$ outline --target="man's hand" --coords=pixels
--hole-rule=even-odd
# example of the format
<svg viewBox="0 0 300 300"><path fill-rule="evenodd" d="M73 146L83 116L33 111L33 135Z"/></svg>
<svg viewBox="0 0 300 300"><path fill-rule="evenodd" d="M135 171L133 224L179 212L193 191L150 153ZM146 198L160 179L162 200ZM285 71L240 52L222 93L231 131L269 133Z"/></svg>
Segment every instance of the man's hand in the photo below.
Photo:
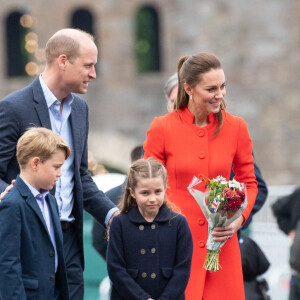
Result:
<svg viewBox="0 0 300 300"><path fill-rule="evenodd" d="M296 231L295 230L291 230L288 234L289 238L293 241L294 241L296 233Z"/></svg>
<svg viewBox="0 0 300 300"><path fill-rule="evenodd" d="M118 211L114 212L110 219L108 223L108 227L111 225L112 219L116 216L120 214L120 213L119 209Z"/></svg>
<svg viewBox="0 0 300 300"><path fill-rule="evenodd" d="M0 195L0 202L6 194L13 188L15 181L16 180L12 180L11 184L8 186L7 187L4 192L3 191Z"/></svg>

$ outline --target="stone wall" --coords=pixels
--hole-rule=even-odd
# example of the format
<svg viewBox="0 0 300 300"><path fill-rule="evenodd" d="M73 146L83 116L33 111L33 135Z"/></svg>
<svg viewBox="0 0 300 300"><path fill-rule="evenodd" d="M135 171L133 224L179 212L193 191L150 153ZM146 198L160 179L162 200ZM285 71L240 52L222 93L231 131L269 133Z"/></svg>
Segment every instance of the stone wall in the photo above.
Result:
<svg viewBox="0 0 300 300"><path fill-rule="evenodd" d="M132 147L143 142L148 128L154 116L166 113L166 105L162 90L164 82L176 69L176 62L180 56L203 51L212 52L219 56L223 64L227 82L227 102L229 111L244 118L247 122L253 142L256 160L268 184L298 184L300 175L300 144L298 136L300 129L298 111L300 107L299 76L300 57L299 52L299 30L300 4L297 0L283 1L279 0L251 1L218 0L214 1L157 0L147 1L138 0L124 1L86 0L83 8L90 10L94 17L96 38L99 49L99 61L97 79L90 85L88 93L84 96L90 107L90 149L99 160L126 171L129 161L129 154ZM32 78L22 79L8 79L5 75L5 54L4 25L7 14L16 9L22 7L37 18L35 30L39 37L39 45L44 45L49 37L57 30L70 25L70 17L73 11L82 7L82 1L34 0L21 1L11 0L3 0L0 15L0 95L0 99L10 92L25 85ZM143 4L152 5L157 9L159 15L162 70L157 73L137 74L135 67L134 44L134 16L137 8Z"/></svg>

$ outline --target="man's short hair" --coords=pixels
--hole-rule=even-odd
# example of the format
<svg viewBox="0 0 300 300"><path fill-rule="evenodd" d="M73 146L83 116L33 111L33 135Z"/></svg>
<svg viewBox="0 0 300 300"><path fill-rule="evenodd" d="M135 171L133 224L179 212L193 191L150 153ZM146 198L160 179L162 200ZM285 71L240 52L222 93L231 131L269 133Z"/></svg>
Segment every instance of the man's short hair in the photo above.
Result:
<svg viewBox="0 0 300 300"><path fill-rule="evenodd" d="M63 139L59 135L52 131L48 129L41 127L32 127L23 134L18 141L16 148L16 155L18 162L21 167L25 166L28 162L30 158L35 157L39 157L42 162L43 162L51 158L51 157L56 151L61 150L65 152L65 158L67 159L70 155L71 151L69 147Z"/></svg>
<svg viewBox="0 0 300 300"><path fill-rule="evenodd" d="M48 41L45 48L45 52L46 60L47 64L51 65L56 58L63 54L65 54L70 62L72 62L79 56L80 46L80 40L81 42L80 36L88 38L94 42L94 38L91 34L79 29L67 28L59 31L54 34Z"/></svg>

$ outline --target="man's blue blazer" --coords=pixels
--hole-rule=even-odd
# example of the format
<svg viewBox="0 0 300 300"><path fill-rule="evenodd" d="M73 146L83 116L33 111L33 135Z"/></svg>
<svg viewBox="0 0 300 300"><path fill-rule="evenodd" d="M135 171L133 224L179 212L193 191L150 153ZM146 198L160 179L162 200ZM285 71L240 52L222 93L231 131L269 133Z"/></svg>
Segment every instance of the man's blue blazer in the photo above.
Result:
<svg viewBox="0 0 300 300"><path fill-rule="evenodd" d="M0 192L2 192L11 181L16 178L19 173L19 167L16 158L16 145L19 138L30 126L43 127L51 129L51 125L48 108L46 102L38 77L30 85L9 95L0 101ZM74 98L70 118L74 149L74 197L73 216L76 218L74 223L79 246L82 254L82 265L84 268L83 247L83 209L92 214L98 222L104 225L104 221L108 211L115 206L97 187L88 171L88 132L89 128L88 107L85 101L74 94ZM54 190L50 192L54 195Z"/></svg>

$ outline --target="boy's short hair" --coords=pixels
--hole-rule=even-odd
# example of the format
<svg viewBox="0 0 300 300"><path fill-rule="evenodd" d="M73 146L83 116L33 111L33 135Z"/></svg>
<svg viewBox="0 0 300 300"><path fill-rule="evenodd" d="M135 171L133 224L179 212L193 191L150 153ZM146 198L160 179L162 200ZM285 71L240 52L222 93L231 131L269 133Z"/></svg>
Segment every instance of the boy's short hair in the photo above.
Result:
<svg viewBox="0 0 300 300"><path fill-rule="evenodd" d="M25 132L19 139L16 148L16 156L20 167L25 166L28 162L30 158L35 157L39 157L42 162L43 162L51 158L51 157L56 151L61 150L65 152L65 157L66 159L70 156L71 152L70 148L62 138L57 134L51 130L41 127L32 127Z"/></svg>

